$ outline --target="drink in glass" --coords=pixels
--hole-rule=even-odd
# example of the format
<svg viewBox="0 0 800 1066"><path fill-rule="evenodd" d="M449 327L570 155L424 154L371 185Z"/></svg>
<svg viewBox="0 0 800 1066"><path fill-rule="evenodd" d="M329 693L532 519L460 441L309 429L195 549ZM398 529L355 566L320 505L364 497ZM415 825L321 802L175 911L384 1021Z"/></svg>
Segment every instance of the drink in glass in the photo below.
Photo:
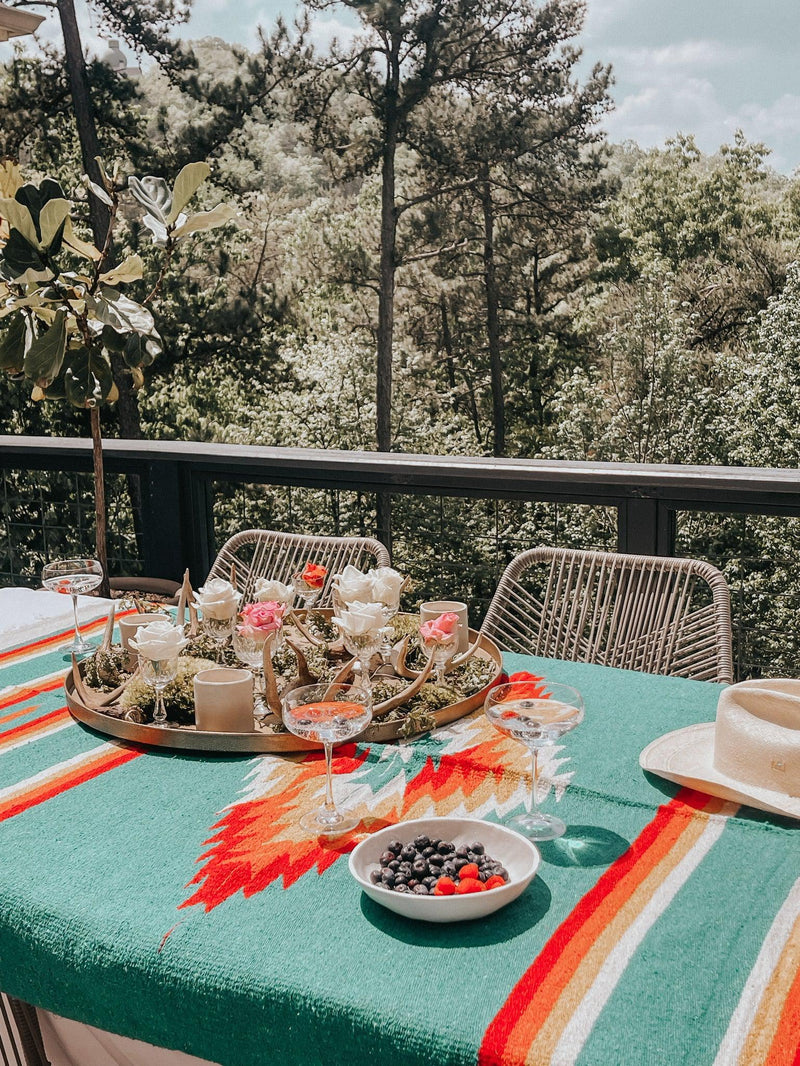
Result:
<svg viewBox="0 0 800 1066"><path fill-rule="evenodd" d="M83 655L96 651L96 644L82 638L79 628L77 605L78 596L93 591L101 584L103 577L103 568L97 560L81 558L75 559L56 560L45 565L42 572L42 583L48 590L70 595L72 599L74 619L74 641L63 650L76 655Z"/></svg>

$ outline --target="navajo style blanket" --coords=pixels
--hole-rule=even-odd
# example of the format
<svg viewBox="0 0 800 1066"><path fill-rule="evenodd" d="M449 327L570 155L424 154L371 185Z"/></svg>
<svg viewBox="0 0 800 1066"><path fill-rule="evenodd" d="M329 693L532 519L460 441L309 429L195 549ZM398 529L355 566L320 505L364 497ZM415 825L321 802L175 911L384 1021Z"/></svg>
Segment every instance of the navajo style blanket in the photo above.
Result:
<svg viewBox="0 0 800 1066"><path fill-rule="evenodd" d="M433 813L497 819L522 806L529 783L525 749L493 731L480 713L410 744L344 746L335 755L337 800L359 809L363 822L352 838L327 844L304 835L297 816L322 796L324 767L321 756L196 757L123 745L73 722L63 696L65 633L0 654L0 988L57 1013L232 1066L369 1064L478 1066L663 1064L691 1066L799 1066L800 1051L800 826L648 778L638 768L638 752L663 731L714 718L719 687L584 665L510 656L507 665L578 686L586 700L586 719L546 764L547 802L570 824L566 838L542 845L541 873L518 901L484 921L433 927L396 917L363 897L347 871L347 853L370 829Z"/></svg>

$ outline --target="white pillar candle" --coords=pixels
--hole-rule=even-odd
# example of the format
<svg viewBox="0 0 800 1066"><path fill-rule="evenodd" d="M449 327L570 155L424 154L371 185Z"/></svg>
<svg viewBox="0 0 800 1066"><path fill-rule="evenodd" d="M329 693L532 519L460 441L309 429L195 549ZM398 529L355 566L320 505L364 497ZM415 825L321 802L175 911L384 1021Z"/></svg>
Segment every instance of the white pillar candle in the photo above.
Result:
<svg viewBox="0 0 800 1066"><path fill-rule="evenodd" d="M138 613L119 619L119 625L120 639L122 648L128 652L127 665L130 670L135 668L137 661L137 652L129 647L130 640L134 638L139 628L156 621L172 621L171 617L165 614L149 613Z"/></svg>
<svg viewBox="0 0 800 1066"><path fill-rule="evenodd" d="M458 625L459 639L457 650L459 654L467 650L470 642L469 637L468 608L465 603L458 601L428 601L420 605L420 621L423 623L437 618L442 614L450 612L457 614L459 619Z"/></svg>
<svg viewBox="0 0 800 1066"><path fill-rule="evenodd" d="M220 667L200 671L194 678L195 722L197 730L220 732L253 732L255 728L253 714L254 707L253 676L249 670Z"/></svg>

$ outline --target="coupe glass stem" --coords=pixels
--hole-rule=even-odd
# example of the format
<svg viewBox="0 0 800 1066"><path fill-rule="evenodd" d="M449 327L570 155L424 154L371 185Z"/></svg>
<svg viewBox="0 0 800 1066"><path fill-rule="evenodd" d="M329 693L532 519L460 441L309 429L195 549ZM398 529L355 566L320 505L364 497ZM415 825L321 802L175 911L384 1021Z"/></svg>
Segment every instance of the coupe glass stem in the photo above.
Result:
<svg viewBox="0 0 800 1066"><path fill-rule="evenodd" d="M333 745L329 742L325 742L324 747L326 767L326 790L324 808L326 819L332 822L338 813L333 799L332 786L332 757Z"/></svg>
<svg viewBox="0 0 800 1066"><path fill-rule="evenodd" d="M78 596L76 592L72 592L71 595L74 617L75 639L75 646L82 644L82 640L79 628L78 615Z"/></svg>
<svg viewBox="0 0 800 1066"><path fill-rule="evenodd" d="M166 721L166 713L163 696L163 685L159 684L155 684L156 702L156 707L154 715L154 723L160 725Z"/></svg>
<svg viewBox="0 0 800 1066"><path fill-rule="evenodd" d="M529 808L528 813L532 815L538 815L537 788L539 771L538 756L538 748L534 746L530 746L532 768L531 773L531 788Z"/></svg>

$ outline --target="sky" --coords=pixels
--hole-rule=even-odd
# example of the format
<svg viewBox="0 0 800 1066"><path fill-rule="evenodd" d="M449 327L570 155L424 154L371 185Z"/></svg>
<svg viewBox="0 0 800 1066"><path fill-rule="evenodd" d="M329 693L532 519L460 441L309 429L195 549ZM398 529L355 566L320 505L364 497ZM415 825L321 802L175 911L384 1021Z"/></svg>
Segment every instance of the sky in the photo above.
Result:
<svg viewBox="0 0 800 1066"><path fill-rule="evenodd" d="M612 65L616 79L612 92L616 107L604 123L612 141L634 140L643 147L659 146L677 133L692 133L704 151L713 152L723 143L731 142L737 128L741 128L749 139L762 141L771 149L770 164L789 174L800 164L800 0L587 0L587 17L581 41L587 71L595 61ZM214 36L253 46L259 24L269 31L279 13L291 19L296 0L194 0L193 16L181 36L192 37ZM318 43L349 33L347 16L328 16L314 27Z"/></svg>

